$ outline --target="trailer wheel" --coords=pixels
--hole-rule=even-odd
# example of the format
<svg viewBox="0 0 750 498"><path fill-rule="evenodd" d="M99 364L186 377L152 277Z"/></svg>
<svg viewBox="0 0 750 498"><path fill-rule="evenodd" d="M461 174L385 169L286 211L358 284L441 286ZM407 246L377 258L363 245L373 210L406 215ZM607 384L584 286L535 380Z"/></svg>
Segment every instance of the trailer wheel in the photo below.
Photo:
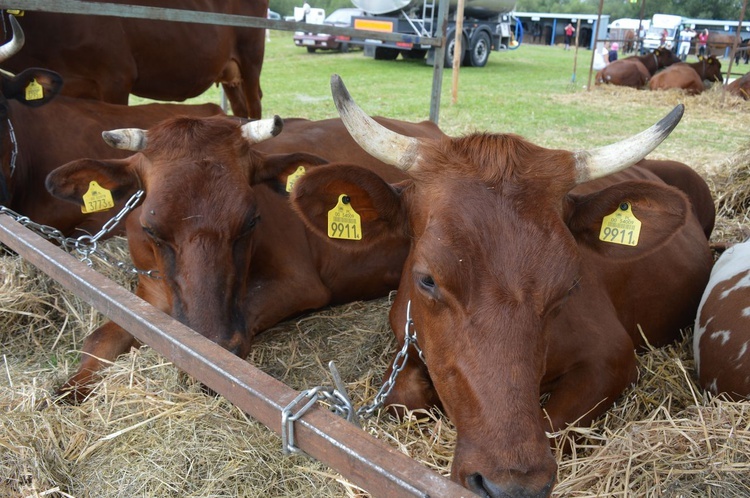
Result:
<svg viewBox="0 0 750 498"><path fill-rule="evenodd" d="M484 67L488 61L491 49L491 43L490 36L484 31L479 31L472 39L470 49L467 57L469 65L476 67Z"/></svg>
<svg viewBox="0 0 750 498"><path fill-rule="evenodd" d="M305 48L307 48L307 52L310 53L315 53L316 49L317 48L309 46Z"/></svg>
<svg viewBox="0 0 750 498"><path fill-rule="evenodd" d="M376 60L395 60L399 54L399 50L394 48L386 47L375 47L374 58Z"/></svg>
<svg viewBox="0 0 750 498"><path fill-rule="evenodd" d="M424 59L428 51L424 49L413 49L411 50L405 50L401 52L403 58L407 60L420 60Z"/></svg>
<svg viewBox="0 0 750 498"><path fill-rule="evenodd" d="M446 44L444 62L444 67L452 67L453 65L455 46L455 31L452 31L447 34L446 39ZM462 41L462 47L466 48L466 42L465 37ZM466 63L465 57L462 61L462 65Z"/></svg>

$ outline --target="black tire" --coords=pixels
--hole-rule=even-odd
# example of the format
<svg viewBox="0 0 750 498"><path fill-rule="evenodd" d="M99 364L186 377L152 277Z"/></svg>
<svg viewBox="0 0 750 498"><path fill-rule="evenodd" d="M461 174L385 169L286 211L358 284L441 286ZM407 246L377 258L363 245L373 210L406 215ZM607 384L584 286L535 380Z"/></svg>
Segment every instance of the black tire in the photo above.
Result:
<svg viewBox="0 0 750 498"><path fill-rule="evenodd" d="M375 47L374 60L394 60L398 57L399 51L398 49L387 47Z"/></svg>
<svg viewBox="0 0 750 498"><path fill-rule="evenodd" d="M348 53L349 51L349 44L347 43L340 43L339 47L339 51L342 53Z"/></svg>
<svg viewBox="0 0 750 498"><path fill-rule="evenodd" d="M491 49L491 39L489 34L484 31L478 31L471 40L469 53L467 54L468 64L475 67L484 67L488 61Z"/></svg>
<svg viewBox="0 0 750 498"><path fill-rule="evenodd" d="M310 53L315 53L316 49L315 47L311 47L309 46L305 48L307 48L307 52Z"/></svg>
<svg viewBox="0 0 750 498"><path fill-rule="evenodd" d="M453 67L454 54L455 44L455 31L452 31L447 34L446 41L446 45L444 61L444 67ZM463 50L466 47L465 38L462 44ZM462 59L462 63L464 62Z"/></svg>
<svg viewBox="0 0 750 498"><path fill-rule="evenodd" d="M411 50L405 50L401 52L403 58L407 60L423 60L427 54L427 50L423 49L413 49Z"/></svg>

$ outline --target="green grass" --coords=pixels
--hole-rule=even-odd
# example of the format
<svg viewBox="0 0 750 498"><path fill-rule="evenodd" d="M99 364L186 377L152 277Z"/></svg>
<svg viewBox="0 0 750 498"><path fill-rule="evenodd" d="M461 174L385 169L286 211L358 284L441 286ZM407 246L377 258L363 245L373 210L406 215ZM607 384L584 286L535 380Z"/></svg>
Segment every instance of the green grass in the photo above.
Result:
<svg viewBox="0 0 750 498"><path fill-rule="evenodd" d="M515 51L493 52L485 68L461 68L458 84L458 102L451 104L452 69L444 71L439 125L447 134L458 135L476 131L509 132L516 133L546 147L573 149L609 143L650 126L680 101L686 104L685 118L670 138L671 147L662 146L675 159L696 158L705 164L714 152L724 156L746 143L750 124L747 107L720 109L704 102L703 96L688 97L676 92L654 92L617 88L587 88L591 50L578 50L577 70L573 81L575 51L564 51L560 48L525 44ZM346 54L327 52L309 53L293 44L291 32L272 32L272 41L266 44L266 54L261 79L263 93L263 116L299 117L321 119L337 116L330 95L329 80L332 73L340 74L356 101L370 114L412 121L427 120L429 115L433 70L421 61L377 61L356 50ZM219 101L219 89L213 88L194 101ZM745 73L749 68L742 63L734 68ZM728 59L721 64L726 71Z"/></svg>

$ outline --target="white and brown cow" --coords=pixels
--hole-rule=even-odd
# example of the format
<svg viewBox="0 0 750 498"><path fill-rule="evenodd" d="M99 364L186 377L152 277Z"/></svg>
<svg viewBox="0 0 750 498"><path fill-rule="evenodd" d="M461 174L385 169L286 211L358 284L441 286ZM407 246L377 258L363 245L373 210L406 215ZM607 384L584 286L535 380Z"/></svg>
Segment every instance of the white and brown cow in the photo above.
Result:
<svg viewBox="0 0 750 498"><path fill-rule="evenodd" d="M723 253L713 268L710 279L700 304L694 328L694 353L700 384L714 393L725 393L732 398L739 399L750 397L750 238L744 242L733 246Z"/></svg>

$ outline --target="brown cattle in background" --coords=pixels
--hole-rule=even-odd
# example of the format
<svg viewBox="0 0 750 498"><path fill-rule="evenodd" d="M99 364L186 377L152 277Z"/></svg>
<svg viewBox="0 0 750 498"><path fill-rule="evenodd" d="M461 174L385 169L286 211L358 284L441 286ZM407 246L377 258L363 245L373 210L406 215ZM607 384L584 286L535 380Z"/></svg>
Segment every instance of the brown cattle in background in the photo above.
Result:
<svg viewBox="0 0 750 498"><path fill-rule="evenodd" d="M746 100L750 100L750 73L747 73L741 77L736 79L730 83L725 87L727 91L733 94Z"/></svg>
<svg viewBox="0 0 750 498"><path fill-rule="evenodd" d="M702 93L706 88L704 81L716 82L720 82L724 79L721 70L721 64L717 57L712 56L704 57L700 56L698 62L692 63L678 63L670 66L653 76L649 82L649 88L652 90L664 90L676 88L682 89L691 95L696 95Z"/></svg>
<svg viewBox="0 0 750 498"><path fill-rule="evenodd" d="M88 15L63 14L32 11L27 11L19 19L26 33L26 45L15 57L4 65L4 69L16 72L29 67L43 67L58 72L65 81L63 95L95 99L126 106L130 94L161 101L180 101L200 95L215 83L222 83L234 114L242 117L261 118L261 99L260 76L264 55L265 33L263 29ZM225 13L266 18L268 5L267 0L112 0L113 3ZM7 27L7 14L3 18Z"/></svg>
<svg viewBox="0 0 750 498"><path fill-rule="evenodd" d="M611 84L636 88L643 88L653 75L660 69L681 61L673 52L662 47L641 56L631 56L624 59L620 59L611 63L597 73L595 80L597 84Z"/></svg>

